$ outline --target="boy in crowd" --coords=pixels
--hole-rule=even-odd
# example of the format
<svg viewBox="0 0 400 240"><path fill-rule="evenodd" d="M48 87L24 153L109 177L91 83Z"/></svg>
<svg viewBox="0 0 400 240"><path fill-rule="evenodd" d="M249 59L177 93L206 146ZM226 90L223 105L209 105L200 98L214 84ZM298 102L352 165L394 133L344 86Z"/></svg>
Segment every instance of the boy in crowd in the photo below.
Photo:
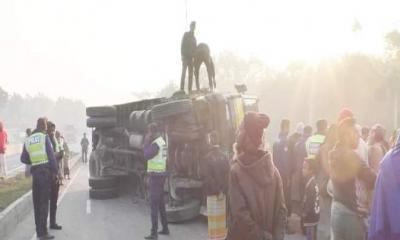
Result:
<svg viewBox="0 0 400 240"><path fill-rule="evenodd" d="M302 172L306 183L303 204L302 225L304 234L306 235L307 240L317 240L317 228L320 216L319 197L319 189L315 177L318 170L318 166L315 158L306 158L303 163L303 167Z"/></svg>

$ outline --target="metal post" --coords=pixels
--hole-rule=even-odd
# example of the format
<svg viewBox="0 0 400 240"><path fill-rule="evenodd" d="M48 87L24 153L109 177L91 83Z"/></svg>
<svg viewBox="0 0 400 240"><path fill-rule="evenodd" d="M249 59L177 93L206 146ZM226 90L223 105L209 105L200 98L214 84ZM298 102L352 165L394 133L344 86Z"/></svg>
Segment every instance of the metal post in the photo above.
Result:
<svg viewBox="0 0 400 240"><path fill-rule="evenodd" d="M398 107L399 109L399 102L398 104L399 94L397 90L394 94L394 129L396 129L399 127L398 123L399 125L398 119L399 121L398 117L399 111Z"/></svg>
<svg viewBox="0 0 400 240"><path fill-rule="evenodd" d="M188 0L185 0L185 15L186 27L188 24Z"/></svg>

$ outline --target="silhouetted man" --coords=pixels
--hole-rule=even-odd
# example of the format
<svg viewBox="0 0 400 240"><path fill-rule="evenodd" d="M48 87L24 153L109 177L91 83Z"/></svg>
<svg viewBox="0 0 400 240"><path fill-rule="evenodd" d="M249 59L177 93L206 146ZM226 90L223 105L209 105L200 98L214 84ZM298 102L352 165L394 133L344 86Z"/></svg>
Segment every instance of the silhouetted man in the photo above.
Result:
<svg viewBox="0 0 400 240"><path fill-rule="evenodd" d="M86 136L86 132L85 134L84 132L83 137L80 144L81 144L82 154L82 159L83 163L87 163L87 158L89 143L89 141Z"/></svg>
<svg viewBox="0 0 400 240"><path fill-rule="evenodd" d="M288 217L291 213L291 198L290 194L291 184L291 174L293 171L294 165L293 167L293 162L290 162L289 157L290 157L289 152L289 142L288 137L290 129L290 122L288 119L284 119L281 121L280 132L277 141L273 145L273 161L280 174L282 180L284 197L285 197L286 206L288 210Z"/></svg>
<svg viewBox="0 0 400 240"><path fill-rule="evenodd" d="M211 57L210 50L208 45L204 43L201 43L197 46L194 58L194 65L195 73L196 87L198 91L200 89L199 78L200 67L203 62L206 66L208 77L209 83L209 87L211 91L215 88L216 88L215 75L215 69L213 61Z"/></svg>
<svg viewBox="0 0 400 240"><path fill-rule="evenodd" d="M197 42L194 33L196 25L197 24L193 21L190 25L190 31L184 33L183 38L181 44L181 53L182 65L181 86L181 90L184 91L185 80L187 68L189 73L188 79L189 79L188 87L188 91L191 92L192 88L193 78L193 60L195 53L197 45Z"/></svg>

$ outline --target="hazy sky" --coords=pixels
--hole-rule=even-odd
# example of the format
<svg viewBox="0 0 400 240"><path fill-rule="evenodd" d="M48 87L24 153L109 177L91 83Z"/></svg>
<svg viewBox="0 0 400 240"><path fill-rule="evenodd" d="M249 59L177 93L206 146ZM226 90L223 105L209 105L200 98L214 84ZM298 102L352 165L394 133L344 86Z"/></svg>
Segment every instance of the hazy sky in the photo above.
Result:
<svg viewBox="0 0 400 240"><path fill-rule="evenodd" d="M185 8L185 0L63 0L0 0L0 85L8 91L33 95L40 92L53 98L64 96L81 100L90 105L118 103L133 100L132 92L149 91L155 92L170 80L179 81L181 68L180 55L180 43L183 32L187 30ZM214 56L225 50L230 50L239 55L259 57L268 64L279 67L293 60L304 60L314 62L325 57L338 56L348 52L358 51L376 54L381 54L383 50L383 37L386 32L400 27L400 0L337 0L333 1L315 0L187 0L188 12L188 21L197 20L197 41L208 43ZM353 23L357 20L361 23L362 31L355 34L352 30Z"/></svg>

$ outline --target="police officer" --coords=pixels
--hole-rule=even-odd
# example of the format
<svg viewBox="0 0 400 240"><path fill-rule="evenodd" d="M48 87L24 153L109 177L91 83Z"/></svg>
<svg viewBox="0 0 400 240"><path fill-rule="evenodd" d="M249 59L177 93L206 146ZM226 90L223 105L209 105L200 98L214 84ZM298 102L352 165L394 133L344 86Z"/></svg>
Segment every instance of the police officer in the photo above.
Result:
<svg viewBox="0 0 400 240"><path fill-rule="evenodd" d="M32 183L32 191L37 238L41 240L52 239L55 237L48 234L47 227L47 220L49 205L51 178L54 174L57 174L58 170L54 153L50 139L46 134L47 126L47 122L45 118L41 118L37 120L37 126L33 133L26 138L21 156L21 162L27 164L31 165Z"/></svg>
<svg viewBox="0 0 400 240"><path fill-rule="evenodd" d="M308 138L306 142L306 148L308 157L315 158L318 153L320 146L324 143L325 139L326 131L327 133L328 124L326 120L318 120L316 124L317 129L316 133Z"/></svg>
<svg viewBox="0 0 400 240"><path fill-rule="evenodd" d="M164 198L164 185L167 174L166 169L167 154L168 152L166 143L158 130L158 127L154 122L148 126L148 132L145 138L144 153L144 158L147 162L147 171L149 175L149 190L150 194L151 216L151 224L152 222L151 234L144 238L152 240L158 239L158 234L167 235L169 234L165 205ZM160 215L162 226L162 230L158 233L158 215Z"/></svg>
<svg viewBox="0 0 400 240"><path fill-rule="evenodd" d="M60 145L55 136L55 132L56 126L53 122L48 122L48 131L47 131L52 144L53 150L54 150L58 168L58 172L52 176L51 190L50 195L50 229L58 230L62 230L62 226L58 225L56 221L57 205L58 198L60 185L62 177L61 176L60 171L61 171L60 167L62 160L63 154L64 154L62 149Z"/></svg>

